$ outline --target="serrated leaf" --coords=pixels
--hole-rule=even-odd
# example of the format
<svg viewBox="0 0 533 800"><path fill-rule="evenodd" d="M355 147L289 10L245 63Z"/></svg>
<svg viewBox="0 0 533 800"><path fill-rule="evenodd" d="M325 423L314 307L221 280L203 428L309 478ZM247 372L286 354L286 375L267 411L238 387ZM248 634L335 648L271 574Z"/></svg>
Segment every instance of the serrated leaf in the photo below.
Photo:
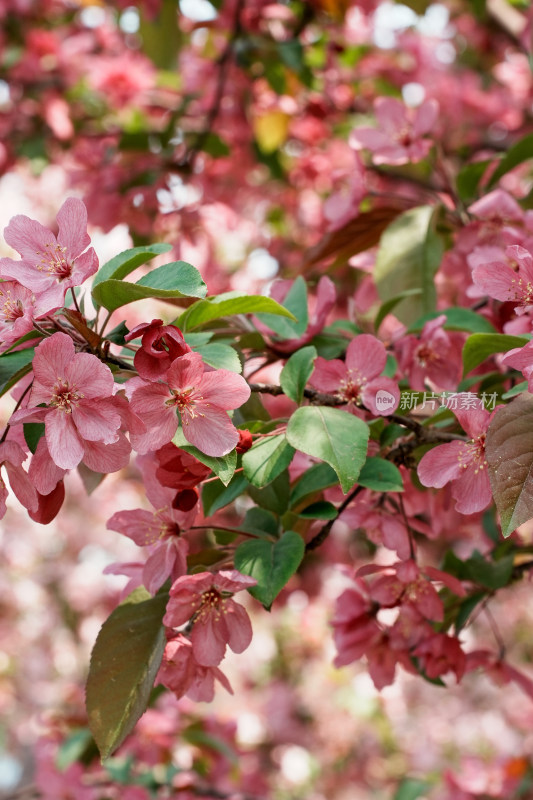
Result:
<svg viewBox="0 0 533 800"><path fill-rule="evenodd" d="M258 584L247 591L260 601L267 610L271 608L273 601L299 567L305 552L305 546L302 537L293 531L286 531L278 541L272 542L265 540L259 540L247 541L238 546L235 552L234 563L237 570L256 579Z"/></svg>
<svg viewBox="0 0 533 800"><path fill-rule="evenodd" d="M529 337L524 337L505 334L493 333L473 333L466 341L462 353L464 369L464 375L466 375L490 356L496 353L505 352L514 348L523 347L529 341Z"/></svg>
<svg viewBox="0 0 533 800"><path fill-rule="evenodd" d="M151 596L143 587L139 587L118 606L102 626L93 649L86 691L86 703L90 729L103 759L107 758L119 747L146 709L151 690L159 667L166 641L162 620L168 599L166 595Z"/></svg>
<svg viewBox="0 0 533 800"><path fill-rule="evenodd" d="M207 288L197 269L188 263L180 261L164 265L152 271L135 283L131 283L115 279L111 279L104 281L93 288L92 293L93 298L97 304L104 307L109 311L113 311L123 306L141 299L154 298L163 299L177 299L187 297L205 297Z"/></svg>
<svg viewBox="0 0 533 800"><path fill-rule="evenodd" d="M379 296L385 302L408 290L420 289L420 293L412 296L407 296L396 306L395 314L404 324L409 325L422 315L435 310L436 298L434 276L440 264L443 248L441 238L433 231L433 222L436 211L433 206L420 206L406 212L392 222L382 235L377 255L374 276Z"/></svg>
<svg viewBox="0 0 533 800"><path fill-rule="evenodd" d="M385 459L377 457L369 457L364 464L357 480L358 484L377 492L400 492L404 491L403 480L400 472L396 465Z"/></svg>
<svg viewBox="0 0 533 800"><path fill-rule="evenodd" d="M214 342L192 348L202 356L203 361L210 366L216 369L225 369L240 374L242 371L242 365L238 355L234 348L228 345L218 342Z"/></svg>
<svg viewBox="0 0 533 800"><path fill-rule="evenodd" d="M486 453L493 496L499 513L503 536L508 536L519 526L533 517L533 395L524 394L517 397L507 405L497 411L489 427L486 439Z"/></svg>
<svg viewBox="0 0 533 800"><path fill-rule="evenodd" d="M243 295L238 292L228 292L214 297L210 297L193 304L179 317L176 324L183 330L190 330L199 326L220 318L242 314L254 314L263 312L287 317L293 319L292 313L271 298L257 295Z"/></svg>
<svg viewBox="0 0 533 800"><path fill-rule="evenodd" d="M100 268L93 279L92 286L93 290L99 284L110 279L114 279L121 280L129 274L135 269L151 260L155 257L172 249L172 245L165 243L157 243L151 245L138 247L127 250L117 255Z"/></svg>
<svg viewBox="0 0 533 800"><path fill-rule="evenodd" d="M266 437L255 442L252 448L245 453L242 458L243 472L248 481L258 488L262 488L270 483L287 468L292 460L295 450L287 441L284 434Z"/></svg>
<svg viewBox="0 0 533 800"><path fill-rule="evenodd" d="M300 404L303 398L305 388L314 368L314 362L317 356L317 349L313 346L309 346L301 349L292 354L281 371L280 382L281 387L286 395L295 402Z"/></svg>
<svg viewBox="0 0 533 800"><path fill-rule="evenodd" d="M427 322L443 314L447 318L443 326L446 330L466 331L472 333L496 333L494 326L486 318L467 308L453 307L440 311L436 311L425 315L417 320L408 328L408 333L419 333Z"/></svg>
<svg viewBox="0 0 533 800"><path fill-rule="evenodd" d="M298 409L290 418L287 427L287 440L295 448L311 456L321 459L330 465L336 472L343 492L346 494L356 481L366 458L369 428L363 421L345 411L323 406L310 406Z"/></svg>
<svg viewBox="0 0 533 800"><path fill-rule="evenodd" d="M497 167L492 174L487 185L489 189L496 184L500 179L504 175L511 170L525 161L533 158L533 134L528 134L509 148Z"/></svg>
<svg viewBox="0 0 533 800"><path fill-rule="evenodd" d="M209 456L203 453L195 447L189 444L184 435L181 427L179 427L171 441L179 448L194 456L199 461L210 468L217 477L227 486L231 480L235 472L237 461L237 455L235 449L223 457L215 457Z"/></svg>

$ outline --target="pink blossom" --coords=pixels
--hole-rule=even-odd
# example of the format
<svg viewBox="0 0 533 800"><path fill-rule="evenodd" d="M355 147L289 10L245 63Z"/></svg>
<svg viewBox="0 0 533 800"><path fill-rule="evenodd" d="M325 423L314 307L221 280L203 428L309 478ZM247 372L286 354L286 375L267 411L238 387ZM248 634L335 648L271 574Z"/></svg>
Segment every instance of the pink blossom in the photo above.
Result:
<svg viewBox="0 0 533 800"><path fill-rule="evenodd" d="M362 334L355 337L347 347L345 362L339 359L327 360L319 356L315 362L315 368L310 380L311 385L320 391L335 394L338 398L351 406L364 405L375 415L391 415L399 404L400 394L397 383L388 377L379 377L385 368L387 355L384 345L375 337L369 334ZM384 407L379 402L382 395L391 401Z"/></svg>
<svg viewBox="0 0 533 800"><path fill-rule="evenodd" d="M187 353L174 361L165 376L165 382L146 384L134 390L131 399L132 410L145 421L147 433L131 436L133 447L140 453L158 449L170 441L178 428L177 412L179 412L185 438L202 452L208 455L217 457L225 455L235 448L239 440L239 434L225 410L237 408L249 398L250 390L246 382L241 376L227 370L204 371L204 364L200 355L195 353Z"/></svg>
<svg viewBox="0 0 533 800"><path fill-rule="evenodd" d="M354 129L350 135L349 143L355 150L366 149L372 151L374 164L399 165L418 162L427 156L432 146L432 141L421 138L429 133L436 123L439 107L435 100L428 100L415 109L408 108L399 100L389 97L380 97L373 103L378 124L378 128L362 127Z"/></svg>
<svg viewBox="0 0 533 800"><path fill-rule="evenodd" d="M342 512L340 519L355 529L361 529L371 542L377 545L382 544L386 547L397 552L400 559L407 559L410 555L410 546L409 535L403 520L392 514L388 513L376 503L375 507L369 503L359 501Z"/></svg>
<svg viewBox="0 0 533 800"><path fill-rule="evenodd" d="M476 266L472 272L473 281L486 295L501 301L507 301L515 303L515 313L519 315L533 312L533 257L529 251L519 245L510 245L504 250L508 262L496 261Z"/></svg>
<svg viewBox="0 0 533 800"><path fill-rule="evenodd" d="M198 663L195 658L192 644L190 640L181 633L167 642L162 661L155 683L161 683L179 698L186 695L195 702L212 702L214 695L214 685L215 679L219 681L229 693L234 694L227 678L217 666L205 666Z"/></svg>
<svg viewBox="0 0 533 800"><path fill-rule="evenodd" d="M336 601L335 614L331 624L334 629L334 639L338 653L334 662L336 667L344 666L361 658L371 644L379 640L380 630L375 618L378 608L372 601L364 583L361 579L355 578L354 585L343 591Z"/></svg>
<svg viewBox="0 0 533 800"><path fill-rule="evenodd" d="M478 405L476 407L451 409L470 438L468 442L457 440L437 446L423 456L418 466L418 476L422 484L428 487L441 488L451 482L452 486L452 495L456 502L455 509L464 514L471 514L484 509L491 503L492 496L485 454L485 441L487 429L494 412L490 413ZM459 399L463 396L458 394Z"/></svg>
<svg viewBox="0 0 533 800"><path fill-rule="evenodd" d="M2 281L0 285L0 345L9 345L33 329L33 319L37 315L35 307L35 298L31 291L15 281Z"/></svg>
<svg viewBox="0 0 533 800"><path fill-rule="evenodd" d="M59 211L57 217L59 231L57 237L48 229L24 215L18 215L12 218L4 233L6 242L22 256L22 260L16 261L9 258L0 258L0 277L14 279L38 295L38 304L41 314L63 306L66 290L80 285L98 270L98 260L93 247L86 251L90 241L87 231L87 212L83 202L75 198L68 198Z"/></svg>
<svg viewBox="0 0 533 800"><path fill-rule="evenodd" d="M113 398L114 380L109 368L95 356L84 353L76 353L72 339L64 333L56 333L41 342L36 350L33 362L34 377L28 407L15 413L11 419L15 422L44 420L46 441L50 455L55 464L62 469L73 469L83 460L92 469L107 472L109 456L101 446L117 444L124 450L124 437L118 436L121 420ZM46 408L36 408L45 403Z"/></svg>
<svg viewBox="0 0 533 800"><path fill-rule="evenodd" d="M257 580L241 574L236 570L214 573L204 572L178 578L171 587L169 601L163 623L168 627L179 627L192 619L193 625L191 640L195 659L201 666L217 666L223 658L227 644L235 653L242 653L248 646L252 638L252 629L248 615L243 606L233 602L232 594L255 585Z"/></svg>
<svg viewBox="0 0 533 800"><path fill-rule="evenodd" d="M143 570L143 584L151 594L155 594L170 576L174 580L187 573L187 561L188 543L181 535L183 530L191 526L197 511L185 514L173 509L163 508L153 513L142 509L118 511L107 521L107 528L119 532L133 540L137 545L151 547L151 551Z"/></svg>
<svg viewBox="0 0 533 800"><path fill-rule="evenodd" d="M533 340L526 343L524 347L520 348L516 348L509 351L502 360L502 364L521 371L524 377L528 382L528 391L533 394Z"/></svg>
<svg viewBox="0 0 533 800"><path fill-rule="evenodd" d="M0 444L0 466L4 467L7 473L12 491L25 508L32 512L38 511L38 497L37 492L31 480L22 465L26 458L26 454L15 441L6 440ZM6 514L6 502L8 494L7 488L0 474L0 520Z"/></svg>
<svg viewBox="0 0 533 800"><path fill-rule="evenodd" d="M440 315L424 325L419 338L413 335L407 335L396 343L400 368L408 373L409 382L412 389L419 391L426 391L426 380L437 390L454 391L461 379L463 370L462 355L462 349L464 342L464 337L461 333L447 332L442 327L446 320L445 315Z"/></svg>
<svg viewBox="0 0 533 800"><path fill-rule="evenodd" d="M420 668L428 678L435 679L451 671L455 673L457 681L461 680L465 671L466 663L466 657L456 636L450 636L443 633L435 633L422 642L414 649L413 654L418 660Z"/></svg>
<svg viewBox="0 0 533 800"><path fill-rule="evenodd" d="M176 358L190 352L191 348L187 345L179 328L173 325L164 325L162 320L156 318L150 323L143 323L137 326L124 338L127 343L142 335L141 346L134 358L134 366L140 376L148 380L155 381L165 373Z"/></svg>

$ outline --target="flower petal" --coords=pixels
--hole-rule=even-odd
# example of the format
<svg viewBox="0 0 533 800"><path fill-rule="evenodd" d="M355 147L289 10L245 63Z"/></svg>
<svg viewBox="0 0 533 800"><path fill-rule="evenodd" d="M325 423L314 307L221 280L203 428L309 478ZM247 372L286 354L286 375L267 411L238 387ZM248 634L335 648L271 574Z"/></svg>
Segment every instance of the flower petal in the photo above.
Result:
<svg viewBox="0 0 533 800"><path fill-rule="evenodd" d="M50 455L55 464L63 469L73 469L80 463L84 454L84 448L73 422L71 415L56 409L47 414L45 425L45 435Z"/></svg>

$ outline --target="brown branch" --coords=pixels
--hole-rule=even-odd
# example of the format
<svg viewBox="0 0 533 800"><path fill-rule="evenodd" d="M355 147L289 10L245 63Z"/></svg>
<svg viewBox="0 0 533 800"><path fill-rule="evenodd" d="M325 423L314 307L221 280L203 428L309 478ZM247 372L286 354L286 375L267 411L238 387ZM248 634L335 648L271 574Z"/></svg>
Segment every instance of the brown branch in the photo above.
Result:
<svg viewBox="0 0 533 800"><path fill-rule="evenodd" d="M308 552L318 548L326 539L330 534L333 524L356 496L365 488L359 484L349 493L338 508L336 518L328 521L312 539L306 544L305 551Z"/></svg>

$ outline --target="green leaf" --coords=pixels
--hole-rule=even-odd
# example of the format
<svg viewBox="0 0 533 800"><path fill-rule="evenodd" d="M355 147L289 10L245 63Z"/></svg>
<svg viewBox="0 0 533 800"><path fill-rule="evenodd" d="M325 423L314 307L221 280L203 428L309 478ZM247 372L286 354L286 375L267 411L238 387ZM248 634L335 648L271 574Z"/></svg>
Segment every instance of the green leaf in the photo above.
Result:
<svg viewBox="0 0 533 800"><path fill-rule="evenodd" d="M291 313L293 322L270 314L262 313L259 316L260 321L266 325L282 339L300 338L306 330L308 325L308 312L307 285L304 279L300 275L293 283L289 291L283 301L282 306Z"/></svg>
<svg viewBox="0 0 533 800"><path fill-rule="evenodd" d="M271 298L257 295L243 295L238 292L228 292L214 297L210 297L193 304L178 318L177 325L183 330L190 330L199 326L220 318L242 314L254 314L262 312L268 312L273 315L279 315L292 318L292 313Z"/></svg>
<svg viewBox="0 0 533 800"><path fill-rule="evenodd" d="M137 247L124 251L113 258L100 268L93 279L92 286L93 290L99 284L110 279L121 280L135 269L151 260L155 257L172 249L172 245L165 243L157 243L147 246Z"/></svg>
<svg viewBox="0 0 533 800"><path fill-rule="evenodd" d="M422 315L435 310L436 296L434 281L434 276L440 264L443 248L441 239L434 231L434 216L437 210L432 206L421 206L410 210L401 215L391 223L382 235L377 255L374 276L379 296L384 303L409 290L419 289L420 293L405 297L396 307L395 314L404 324L409 325Z"/></svg>
<svg viewBox="0 0 533 800"><path fill-rule="evenodd" d="M417 800L430 789L430 784L426 781L409 778L404 778L401 782L394 796L393 800Z"/></svg>
<svg viewBox="0 0 533 800"><path fill-rule="evenodd" d="M289 420L287 428L287 439L291 445L302 452L322 460L329 464L336 472L343 492L346 494L356 481L366 458L369 429L367 425L358 418L345 411L328 407L316 406L298 408Z"/></svg>
<svg viewBox="0 0 533 800"><path fill-rule="evenodd" d="M459 633L468 621L469 617L482 600L486 598L487 594L485 591L479 591L468 596L465 600L461 602L454 623L455 634L458 635Z"/></svg>
<svg viewBox="0 0 533 800"><path fill-rule="evenodd" d="M219 342L215 342L192 348L202 356L203 361L207 364L216 369L225 369L237 373L242 373L242 365L238 355L234 348L228 345Z"/></svg>
<svg viewBox="0 0 533 800"><path fill-rule="evenodd" d="M460 170L457 176L456 184L458 193L463 203L468 204L472 202L477 196L479 184L491 160L482 160L468 164Z"/></svg>
<svg viewBox="0 0 533 800"><path fill-rule="evenodd" d="M338 515L338 509L331 503L327 501L317 501L301 510L298 515L303 518L331 520L336 518Z"/></svg>
<svg viewBox="0 0 533 800"><path fill-rule="evenodd" d="M224 157L230 155L230 149L226 143L218 135L211 131L201 137L201 150L206 152L214 158Z"/></svg>
<svg viewBox="0 0 533 800"><path fill-rule="evenodd" d="M267 537L275 539L279 538L279 525L273 513L262 508L257 507L253 507L247 511L244 519L240 527L242 531L250 532L263 538Z"/></svg>
<svg viewBox="0 0 533 800"><path fill-rule="evenodd" d="M34 348L29 348L23 350L10 352L12 353L0 355L0 396L9 391L15 384L31 370L31 365L35 352Z"/></svg>
<svg viewBox="0 0 533 800"><path fill-rule="evenodd" d="M83 760L83 756L91 747L95 748L92 735L88 728L80 728L73 731L61 744L56 755L55 764L60 771L65 771L72 763ZM96 756L96 748L94 754Z"/></svg>
<svg viewBox="0 0 533 800"><path fill-rule="evenodd" d="M155 269L135 283L131 283L115 279L111 279L104 281L93 288L92 295L96 303L104 307L109 311L113 311L123 306L141 299L153 298L166 299L177 299L187 297L204 297L207 291L206 286L197 269L188 263L180 261L170 263Z"/></svg>
<svg viewBox="0 0 533 800"><path fill-rule="evenodd" d="M166 595L151 596L143 587L139 587L118 606L102 626L93 649L86 691L86 704L90 728L103 760L112 754L126 738L146 709L150 694L161 660L166 641L162 620L168 599Z"/></svg>
<svg viewBox="0 0 533 800"><path fill-rule="evenodd" d="M462 353L464 369L464 375L466 375L490 356L496 353L505 352L514 348L523 347L529 341L528 337L517 336L505 334L493 333L473 333L466 341Z"/></svg>
<svg viewBox="0 0 533 800"><path fill-rule="evenodd" d="M369 457L364 464L357 480L358 484L377 492L400 492L404 491L402 476L398 468L391 462L379 457Z"/></svg>
<svg viewBox="0 0 533 800"><path fill-rule="evenodd" d="M329 487L336 485L338 481L337 475L334 469L324 462L313 466L303 474L295 485L290 496L290 504L291 508L297 506L299 502L310 495Z"/></svg>
<svg viewBox="0 0 533 800"><path fill-rule="evenodd" d="M286 395L299 405L302 401L306 384L312 373L314 368L314 362L317 356L316 348L312 346L308 346L301 349L292 354L281 371L280 380L281 387Z"/></svg>
<svg viewBox="0 0 533 800"><path fill-rule="evenodd" d="M519 526L533 517L533 396L529 394L522 394L497 411L489 427L486 440L486 454L493 497L500 516L502 534L507 537Z"/></svg>
<svg viewBox="0 0 533 800"><path fill-rule="evenodd" d="M257 580L257 585L248 590L267 610L271 608L273 601L299 567L305 552L305 546L302 537L293 531L286 531L278 541L272 542L265 540L246 541L237 547L234 558L235 568L245 575L249 575Z"/></svg>
<svg viewBox="0 0 533 800"><path fill-rule="evenodd" d="M45 431L45 423L38 422L36 423L23 423L23 431L25 440L31 452L34 454L38 444Z"/></svg>
<svg viewBox="0 0 533 800"><path fill-rule="evenodd" d="M506 400L510 399L520 394L528 389L528 381L522 381L514 386L509 390L501 395L501 399Z"/></svg>
<svg viewBox="0 0 533 800"><path fill-rule="evenodd" d="M436 311L425 315L417 320L408 328L408 333L419 333L427 322L443 314L445 315L446 320L443 326L446 330L466 331L472 333L496 333L495 328L486 318L467 308L452 307L441 311Z"/></svg>
<svg viewBox="0 0 533 800"><path fill-rule="evenodd" d="M262 438L255 442L251 449L246 452L242 458L243 472L248 481L258 488L262 488L270 483L287 468L292 460L295 450L287 441L284 434Z"/></svg>
<svg viewBox="0 0 533 800"><path fill-rule="evenodd" d="M220 480L213 480L205 484L202 489L202 502L205 516L209 516L234 501L248 486L248 482L242 474L235 474L227 486Z"/></svg>
<svg viewBox="0 0 533 800"><path fill-rule="evenodd" d="M237 461L237 455L235 449L225 456L219 457L215 457L209 456L203 453L195 447L189 444L184 435L181 427L179 427L171 442L194 457L199 461L210 468L213 472L222 482L227 487L235 472Z"/></svg>
<svg viewBox="0 0 533 800"><path fill-rule="evenodd" d="M508 585L511 578L514 564L514 554L510 554L496 561L490 561L484 558L481 553L475 551L473 555L467 560L466 564L469 576L471 580L480 585L492 590L500 589Z"/></svg>
<svg viewBox="0 0 533 800"><path fill-rule="evenodd" d="M533 134L528 134L508 149L505 155L501 160L498 166L492 174L487 184L487 188L494 186L500 179L504 175L511 170L525 161L533 158Z"/></svg>
<svg viewBox="0 0 533 800"><path fill-rule="evenodd" d="M386 316L391 313L394 309L403 299L421 294L422 292L421 288L415 288L413 289L408 289L391 298L381 305L376 316L374 323L374 327L376 332L378 331L381 324Z"/></svg>
<svg viewBox="0 0 533 800"><path fill-rule="evenodd" d="M287 510L290 492L288 470L284 470L275 480L263 488L259 488L252 485L248 488L248 493L252 500L259 506L278 515L282 515Z"/></svg>

